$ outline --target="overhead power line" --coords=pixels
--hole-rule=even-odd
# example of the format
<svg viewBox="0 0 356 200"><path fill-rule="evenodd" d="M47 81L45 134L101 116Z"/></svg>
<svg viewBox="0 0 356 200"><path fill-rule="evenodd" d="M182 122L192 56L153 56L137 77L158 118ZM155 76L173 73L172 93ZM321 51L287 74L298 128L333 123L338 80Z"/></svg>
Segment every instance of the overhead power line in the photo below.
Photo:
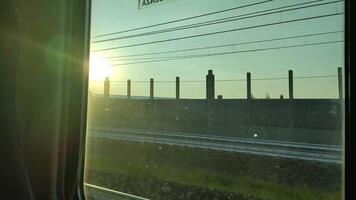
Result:
<svg viewBox="0 0 356 200"><path fill-rule="evenodd" d="M160 34L170 32L178 31L205 26L213 25L223 23L242 20L247 19L259 17L269 15L286 12L303 9L307 8L314 7L331 4L340 2L344 2L341 0L336 0L338 1L334 1L323 3L305 6L295 8L291 8L291 7L295 7L301 5L309 4L312 2L306 2L293 5L285 6L271 9L267 10L254 12L235 16L226 18L204 22L197 23L170 28L152 31L141 33L130 35L118 37L99 40L93 41L90 43L100 43L104 42L121 40L126 39L139 37ZM269 11L273 11L271 10L276 10L278 11L268 12ZM284 8L290 8L288 9L280 10Z"/></svg>
<svg viewBox="0 0 356 200"><path fill-rule="evenodd" d="M118 49L148 45L155 44L159 43L166 42L181 40L199 37L201 37L219 34L233 32L258 28L271 26L284 24L309 20L330 17L340 15L344 13L334 13L332 14L320 15L318 16L302 18L277 22L264 24L246 27L242 28L238 28L221 31L207 33L194 35L176 38L170 39L161 40L149 42L126 45L108 48L93 50L93 52L99 52L111 50Z"/></svg>
<svg viewBox="0 0 356 200"><path fill-rule="evenodd" d="M281 37L269 39L252 41L242 42L227 44L210 46L194 48L176 50L147 53L137 54L128 55L118 56L105 57L105 59L109 59L114 61L117 60L129 60L125 58L131 58L134 60L138 60L145 59L147 58L134 58L137 57L142 56L159 55L163 54L176 53L194 51L212 49L226 47L233 47L241 45L251 44L268 42L284 40L290 39L305 38L316 36L326 35L338 33L342 33L345 31L332 31L328 32L324 32L307 34L290 36L286 37ZM152 59L154 58L150 58L148 59Z"/></svg>
<svg viewBox="0 0 356 200"><path fill-rule="evenodd" d="M122 31L120 31L104 34L94 36L91 38L97 38L102 37L119 34L135 31L144 29L149 28L170 24L185 21L195 19L208 16L217 14L231 11L249 7L254 6L261 4L267 3L272 1L274 0L267 0L263 1L250 4L239 6L227 9L217 11L199 15L193 16L175 20L170 21L156 24L140 27L135 28ZM321 1L323 0L318 0Z"/></svg>
<svg viewBox="0 0 356 200"><path fill-rule="evenodd" d="M186 59L204 57L217 56L221 55L236 54L252 52L263 51L281 49L294 48L298 47L311 46L327 44L338 43L345 42L342 40L337 40L335 41L330 41L324 42L312 43L296 45L290 45L274 47L265 48L253 49L237 51L233 51L220 53L214 53L191 55L182 56L178 57L178 56L170 58L161 59L145 61L131 62L118 64L114 64L111 66L123 66L135 64L139 64L156 62L169 61L182 59Z"/></svg>

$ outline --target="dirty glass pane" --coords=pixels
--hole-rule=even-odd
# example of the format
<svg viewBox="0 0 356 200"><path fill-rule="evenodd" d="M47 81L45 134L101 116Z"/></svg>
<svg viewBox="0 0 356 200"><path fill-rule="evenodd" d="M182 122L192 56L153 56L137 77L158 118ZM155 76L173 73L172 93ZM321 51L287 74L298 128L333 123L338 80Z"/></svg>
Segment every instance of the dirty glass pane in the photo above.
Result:
<svg viewBox="0 0 356 200"><path fill-rule="evenodd" d="M85 186L87 199L144 199L185 200L189 199L284 200L341 200L343 188L342 179L344 126L343 122L344 104L344 1L336 0L222 0L92 0L91 42L89 86L87 149L85 173Z"/></svg>

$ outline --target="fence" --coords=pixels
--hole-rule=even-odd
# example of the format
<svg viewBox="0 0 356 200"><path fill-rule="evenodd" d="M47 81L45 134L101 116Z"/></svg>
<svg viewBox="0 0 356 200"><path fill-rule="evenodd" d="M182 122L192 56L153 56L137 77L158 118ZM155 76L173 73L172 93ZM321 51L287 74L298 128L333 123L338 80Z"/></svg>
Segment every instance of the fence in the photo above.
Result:
<svg viewBox="0 0 356 200"><path fill-rule="evenodd" d="M289 99L282 98L278 99L254 99L252 94L251 73L246 74L246 99L224 99L219 95L215 99L215 79L213 71L209 70L206 79L206 99L180 99L180 88L181 82L179 77L176 78L176 99L155 99L155 84L154 79L150 79L149 96L145 99L137 99L131 97L131 81L127 80L127 95L121 98L110 98L110 83L108 79L104 82L104 96L90 96L89 105L89 112L93 113L89 124L94 127L100 127L126 129L139 129L163 132L179 132L199 134L205 134L234 137L257 138L295 142L300 142L324 144L341 144L343 123L342 118L343 109L342 98L342 79L341 70L338 68L339 99L294 99L293 71L288 72Z"/></svg>
<svg viewBox="0 0 356 200"><path fill-rule="evenodd" d="M224 98L223 94L217 94L216 87L219 89L223 89L226 85L226 83L235 83L228 89L228 93L236 93L238 89L233 89L239 87L240 92L244 82L245 82L246 93L244 96L248 99L256 98L253 92L253 88L269 85L265 81L269 82L273 81L275 82L274 86L278 85L280 89L274 89L281 92L278 98L284 98L295 99L295 80L302 81L296 83L306 82L318 78L337 78L337 81L332 83L337 85L337 95L339 99L343 99L343 77L341 68L338 68L338 75L320 76L310 76L294 77L292 69L288 71L288 77L260 78L253 78L252 74L248 72L245 79L234 79L216 80L212 70L209 70L205 80L198 80L182 81L180 77L176 77L176 81L156 81L153 77L148 81L133 81L129 80L125 81L110 81L108 77L104 82L104 97L114 96L110 92L110 88L113 83L116 87L115 91L120 90L122 95L119 97L124 98L129 98L133 97L135 92L137 93L136 89L139 88L138 84L145 85L144 89L141 88L139 93L147 95L146 98L161 98L164 96L162 90L168 91L170 97L165 98L173 98L180 99L185 97L185 91L182 92L181 88L183 87L187 90L193 90L197 93L202 93L201 89L205 86L205 99L214 99L221 95L220 98ZM303 89L319 84L309 84L307 87L303 86ZM283 95L283 90L287 91L287 95ZM267 92L265 98L271 98ZM199 87L193 87L192 84L199 85ZM145 98L141 94L140 98ZM330 81L326 82L330 85ZM288 84L286 88L284 84ZM238 81L240 85L236 84ZM122 91L126 90L126 92ZM143 91L147 90L147 92Z"/></svg>

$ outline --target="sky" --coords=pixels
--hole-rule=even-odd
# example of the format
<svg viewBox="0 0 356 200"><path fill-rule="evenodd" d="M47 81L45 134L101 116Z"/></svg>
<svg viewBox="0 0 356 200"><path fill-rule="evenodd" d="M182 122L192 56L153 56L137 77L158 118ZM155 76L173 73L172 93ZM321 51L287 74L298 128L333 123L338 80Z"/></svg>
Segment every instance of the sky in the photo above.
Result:
<svg viewBox="0 0 356 200"><path fill-rule="evenodd" d="M338 31L344 31L343 14L286 23L283 22L299 19L342 13L344 4L342 1L328 0L275 0L234 10L150 28L99 37L98 36L190 17L264 1L258 0L167 0L145 8L138 9L138 0L92 0L91 33L91 44L90 91L94 93L103 93L103 81L107 75L111 81L111 93L125 95L126 91L126 80L130 79L132 83L132 95L143 96L149 96L149 78L155 78L155 96L162 97L175 97L175 77L179 76L181 80L181 98L205 98L205 76L210 68L214 71L216 82L215 95L221 95L225 98L246 98L246 73L250 72L253 79L288 78L288 70L293 70L295 77L334 76L330 77L301 79L297 77L294 81L294 98L338 98L337 67L344 67L344 45L342 32L266 42L258 42L241 45L230 45L238 43ZM307 5L334 2L329 4L254 17L194 28L157 34L148 35L149 32L246 14L290 5L299 4L305 2L315 2ZM288 79L279 80L252 80L252 93L255 98L265 98L267 95L272 98L277 98L281 95L288 97ZM208 48L200 50L130 57L124 56L214 46L227 45L219 48ZM151 62L143 62L161 57L165 58L186 57L194 55L208 55L228 52L238 52L220 55ZM170 39L173 41L108 50L103 49ZM173 40L177 38L192 36L234 29L234 31L185 39ZM100 42L96 41L134 35L143 33L141 36ZM326 44L310 45L311 43L335 42ZM295 45L299 47L289 48L276 48ZM261 25L275 23L276 25L261 26ZM220 80L236 80L234 81L218 81ZM273 48L272 50L257 50ZM193 80L197 82L183 82ZM109 57L120 57L114 59Z"/></svg>

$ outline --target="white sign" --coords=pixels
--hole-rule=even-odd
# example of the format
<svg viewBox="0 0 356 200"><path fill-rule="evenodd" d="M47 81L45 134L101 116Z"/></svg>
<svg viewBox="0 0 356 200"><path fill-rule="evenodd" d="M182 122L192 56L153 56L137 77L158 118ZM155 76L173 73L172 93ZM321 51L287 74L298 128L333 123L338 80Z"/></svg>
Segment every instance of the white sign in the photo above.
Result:
<svg viewBox="0 0 356 200"><path fill-rule="evenodd" d="M171 1L173 0L138 0L138 9L140 9L150 7L154 5L156 5L167 2Z"/></svg>

